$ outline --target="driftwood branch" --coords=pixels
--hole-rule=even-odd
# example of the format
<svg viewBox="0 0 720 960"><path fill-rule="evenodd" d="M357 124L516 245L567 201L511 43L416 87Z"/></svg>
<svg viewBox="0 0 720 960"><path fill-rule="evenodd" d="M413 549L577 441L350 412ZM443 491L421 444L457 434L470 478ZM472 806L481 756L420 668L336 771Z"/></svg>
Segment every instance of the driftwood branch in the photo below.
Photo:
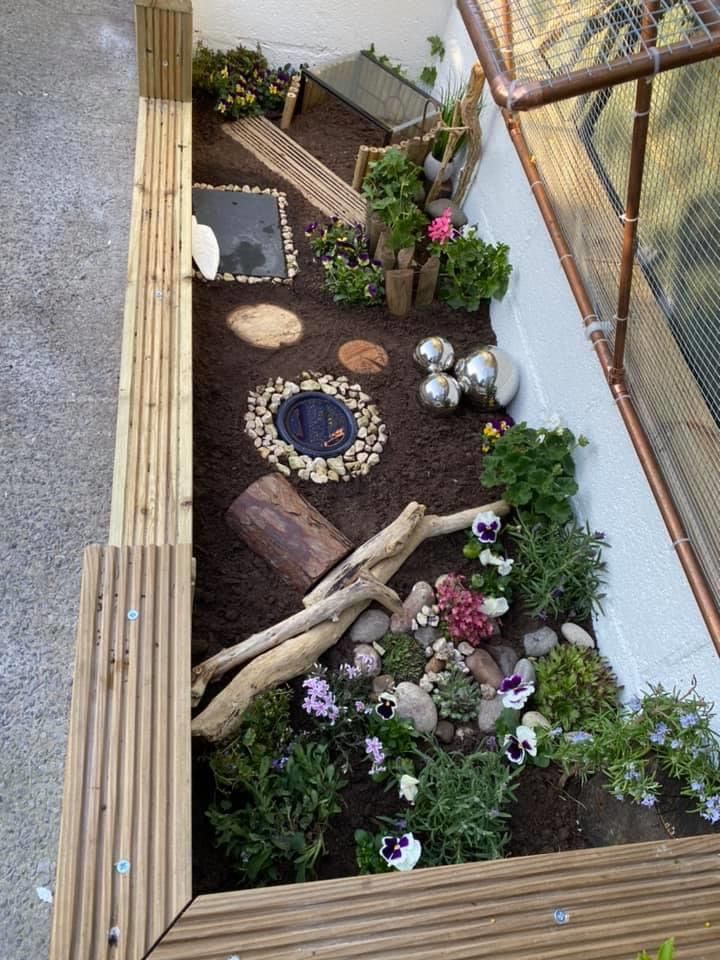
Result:
<svg viewBox="0 0 720 960"><path fill-rule="evenodd" d="M363 601L376 601L394 613L402 612L402 604L397 594L383 583L365 571L361 571L352 583L315 604L233 646L224 649L196 666L192 671L191 703L194 707L200 702L209 683L219 679L230 670L239 667L255 657L308 630L325 620L336 621L344 609Z"/></svg>
<svg viewBox="0 0 720 960"><path fill-rule="evenodd" d="M221 740L233 734L240 724L243 714L255 696L306 672L319 658L349 627L368 605L369 601L361 601L343 611L336 622L324 621L306 632L283 643L282 647L270 650L251 661L210 703L193 721L192 734L213 741ZM480 512L490 510L501 516L507 514L509 507L503 500L444 517L432 516L422 518L415 526L404 547L398 552L381 560L373 566L371 572L381 582L388 582L421 543L431 537L460 531L470 526L475 515Z"/></svg>

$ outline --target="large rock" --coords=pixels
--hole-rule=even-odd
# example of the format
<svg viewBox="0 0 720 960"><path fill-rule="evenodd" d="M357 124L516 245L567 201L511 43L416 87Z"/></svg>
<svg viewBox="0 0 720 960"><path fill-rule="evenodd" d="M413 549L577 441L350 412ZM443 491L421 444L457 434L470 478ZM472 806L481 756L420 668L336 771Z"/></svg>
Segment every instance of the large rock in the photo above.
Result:
<svg viewBox="0 0 720 960"><path fill-rule="evenodd" d="M536 670L534 664L526 658L517 661L512 670L512 674L521 676L524 681L534 683L536 679Z"/></svg>
<svg viewBox="0 0 720 960"><path fill-rule="evenodd" d="M551 724L539 711L527 711L522 716L521 723L532 728L540 727L546 729L551 729Z"/></svg>
<svg viewBox="0 0 720 960"><path fill-rule="evenodd" d="M491 645L487 647L488 651L498 665L504 677L509 676L514 672L514 666L517 661L517 655L514 649L506 645Z"/></svg>
<svg viewBox="0 0 720 960"><path fill-rule="evenodd" d="M581 627L573 623L567 623L561 625L561 633L564 639L569 643L577 647L594 649L595 645L593 637Z"/></svg>
<svg viewBox="0 0 720 960"><path fill-rule="evenodd" d="M396 702L396 714L399 718L411 720L417 731L423 733L431 733L436 729L438 721L437 709L431 695L413 683L405 681L398 684L395 690Z"/></svg>
<svg viewBox="0 0 720 960"><path fill-rule="evenodd" d="M490 734L494 734L496 724L503 709L503 704L501 696L497 696L492 700L482 700L478 709L478 727L481 733Z"/></svg>
<svg viewBox="0 0 720 960"><path fill-rule="evenodd" d="M354 666L359 669L362 675L368 677L374 677L380 674L382 667L382 662L380 657L376 650L368 644L364 644L358 643L353 650L353 658Z"/></svg>
<svg viewBox="0 0 720 960"><path fill-rule="evenodd" d="M549 627L545 626L524 635L523 640L524 649L527 656L540 657L546 656L558 643L558 638L556 632Z"/></svg>
<svg viewBox="0 0 720 960"><path fill-rule="evenodd" d="M403 604L403 614L393 614L390 623L390 630L395 633L406 633L410 631L412 626L412 620L424 605L432 606L436 600L433 588L429 583L420 580L413 587Z"/></svg>
<svg viewBox="0 0 720 960"><path fill-rule="evenodd" d="M390 619L387 614L380 610L371 609L362 613L353 624L350 630L350 639L355 643L370 644L381 639L389 631Z"/></svg>
<svg viewBox="0 0 720 960"><path fill-rule="evenodd" d="M454 738L455 734L455 729L453 724L447 720L440 720L437 725L435 732L436 737L441 743L450 744Z"/></svg>
<svg viewBox="0 0 720 960"><path fill-rule="evenodd" d="M459 205L453 201L448 199L436 199L426 205L426 213L433 219L434 219L444 214L445 210L449 208L451 211L451 222L454 227L459 228L467 224L468 220L467 216Z"/></svg>
<svg viewBox="0 0 720 960"><path fill-rule="evenodd" d="M489 653L483 649L477 649L466 659L466 663L474 679L480 684L487 684L497 689L503 678L503 674L495 661Z"/></svg>

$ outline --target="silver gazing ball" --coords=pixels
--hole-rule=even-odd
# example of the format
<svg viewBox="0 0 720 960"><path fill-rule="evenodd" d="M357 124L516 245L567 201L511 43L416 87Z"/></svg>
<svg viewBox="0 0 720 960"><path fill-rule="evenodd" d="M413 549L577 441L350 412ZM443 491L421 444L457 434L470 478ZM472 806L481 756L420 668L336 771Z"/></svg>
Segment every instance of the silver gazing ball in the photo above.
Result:
<svg viewBox="0 0 720 960"><path fill-rule="evenodd" d="M456 363L454 372L462 391L470 401L483 408L490 409L495 406L495 387L497 376L497 359L486 345L475 348Z"/></svg>
<svg viewBox="0 0 720 960"><path fill-rule="evenodd" d="M440 336L431 336L422 339L418 342L414 350L413 358L418 367L427 372L443 372L452 368L455 358L454 348L446 339Z"/></svg>
<svg viewBox="0 0 720 960"><path fill-rule="evenodd" d="M439 415L449 415L455 411L461 401L461 391L458 383L454 377L442 372L433 372L422 381L418 389L418 402L425 411Z"/></svg>

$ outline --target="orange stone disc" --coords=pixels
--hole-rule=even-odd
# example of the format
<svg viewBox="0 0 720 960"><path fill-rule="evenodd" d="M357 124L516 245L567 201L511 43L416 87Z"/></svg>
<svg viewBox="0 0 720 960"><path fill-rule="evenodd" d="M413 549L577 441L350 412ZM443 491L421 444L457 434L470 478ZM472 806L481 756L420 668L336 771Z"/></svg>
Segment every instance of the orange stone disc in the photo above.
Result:
<svg viewBox="0 0 720 960"><path fill-rule="evenodd" d="M345 368L355 373L370 374L377 373L388 365L389 359L387 353L381 346L365 340L354 340L343 343L338 352L338 358Z"/></svg>

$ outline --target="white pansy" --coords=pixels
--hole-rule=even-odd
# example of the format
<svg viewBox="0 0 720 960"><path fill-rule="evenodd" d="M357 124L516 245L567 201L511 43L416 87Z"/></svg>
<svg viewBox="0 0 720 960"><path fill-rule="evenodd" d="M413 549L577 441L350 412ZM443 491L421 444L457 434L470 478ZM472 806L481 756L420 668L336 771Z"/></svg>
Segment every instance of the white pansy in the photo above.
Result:
<svg viewBox="0 0 720 960"><path fill-rule="evenodd" d="M485 599L480 608L481 612L492 618L500 617L508 611L509 607L507 599L504 597L495 598L489 597Z"/></svg>
<svg viewBox="0 0 720 960"><path fill-rule="evenodd" d="M498 565L498 572L500 576L508 576L512 571L514 560L510 558L500 558Z"/></svg>
<svg viewBox="0 0 720 960"><path fill-rule="evenodd" d="M399 786L399 794L401 798L407 800L410 804L414 803L417 796L419 780L416 778L407 774L403 774L400 779Z"/></svg>
<svg viewBox="0 0 720 960"><path fill-rule="evenodd" d="M495 554L488 548L484 548L479 555L479 562L484 566L497 565L497 559Z"/></svg>

